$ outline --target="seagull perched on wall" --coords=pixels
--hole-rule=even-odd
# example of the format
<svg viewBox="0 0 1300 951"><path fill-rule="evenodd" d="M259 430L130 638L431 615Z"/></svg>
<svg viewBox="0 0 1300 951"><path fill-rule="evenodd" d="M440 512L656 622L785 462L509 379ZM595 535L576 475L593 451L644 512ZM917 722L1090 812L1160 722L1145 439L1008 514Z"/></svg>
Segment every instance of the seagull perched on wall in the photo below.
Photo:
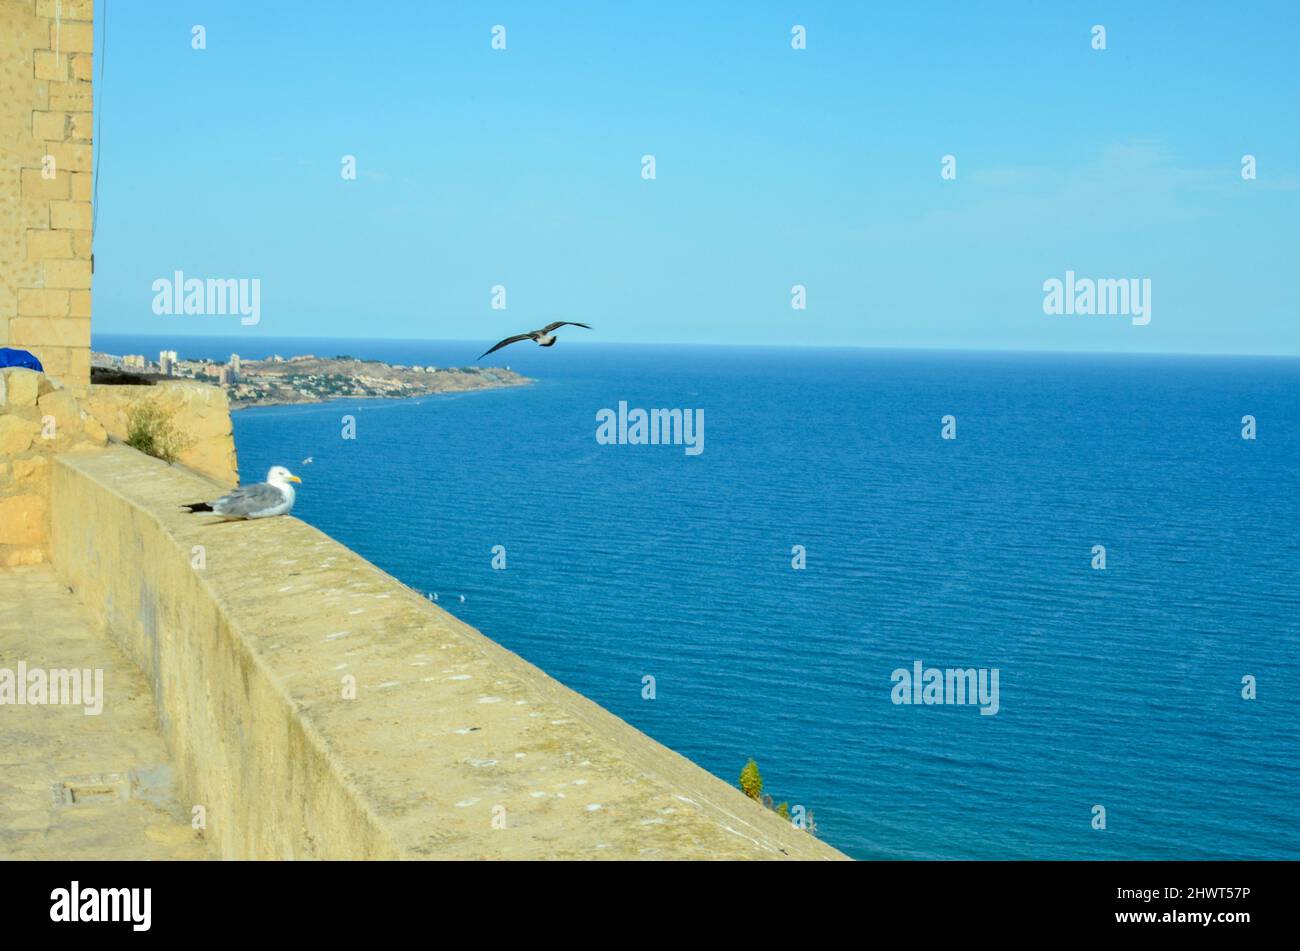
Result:
<svg viewBox="0 0 1300 951"><path fill-rule="evenodd" d="M271 517L290 513L295 501L295 491L290 483L301 483L301 479L282 466L273 466L268 472L266 481L238 488L213 501L186 504L181 507L192 513L209 512L231 518L251 519Z"/></svg>
<svg viewBox="0 0 1300 951"><path fill-rule="evenodd" d="M592 329L588 324L578 322L557 321L551 323L540 329L506 338L502 340L479 357L480 360L491 353L511 344L530 339L534 340L540 347L552 347L556 342L556 338L552 332L563 326L576 326L588 329Z"/></svg>

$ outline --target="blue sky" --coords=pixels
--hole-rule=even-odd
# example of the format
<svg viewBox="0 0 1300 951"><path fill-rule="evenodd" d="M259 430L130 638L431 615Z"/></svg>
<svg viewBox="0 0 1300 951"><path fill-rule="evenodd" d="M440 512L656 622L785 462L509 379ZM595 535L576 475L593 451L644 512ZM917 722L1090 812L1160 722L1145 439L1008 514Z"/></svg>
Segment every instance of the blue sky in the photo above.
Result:
<svg viewBox="0 0 1300 951"><path fill-rule="evenodd" d="M98 332L492 339L558 318L588 321L600 341L1300 354L1300 127L1299 4L1094 3L696 4L165 2L99 0L96 25L107 30L100 112L94 325ZM1151 279L1152 322L1044 315L1042 282L1070 270L1082 277ZM155 316L151 283L179 269L188 277L261 279L261 323L245 328L236 317ZM790 49L791 25L807 27L807 50ZM791 285L807 286L807 310L790 308ZM1107 50L1091 49L1092 25L1107 27ZM507 50L490 49L493 25L506 26ZM956 156L957 180L940 179L943 155ZM340 177L343 155L357 156L357 180ZM507 310L490 308L494 284L506 285ZM1242 181L1240 160L1257 158L1258 180ZM641 179L642 155L655 155L657 180ZM191 49L192 25L205 26L207 49Z"/></svg>

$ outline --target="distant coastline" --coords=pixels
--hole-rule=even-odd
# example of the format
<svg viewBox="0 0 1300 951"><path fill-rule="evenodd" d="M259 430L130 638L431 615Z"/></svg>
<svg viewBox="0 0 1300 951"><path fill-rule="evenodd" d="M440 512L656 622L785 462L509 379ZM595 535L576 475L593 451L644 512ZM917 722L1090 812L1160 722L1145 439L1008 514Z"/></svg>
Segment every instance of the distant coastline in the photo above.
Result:
<svg viewBox="0 0 1300 951"><path fill-rule="evenodd" d="M174 351L161 351L157 362L138 354L122 356L97 352L92 355L92 367L98 382L154 384L172 379L189 379L220 386L226 391L232 411L249 407L322 403L341 398L402 398L528 385L535 381L507 368L470 366L455 368L395 364L343 355L323 357L308 354L285 358L277 355L261 360L242 360L234 353L225 364L209 359L196 360L180 359Z"/></svg>

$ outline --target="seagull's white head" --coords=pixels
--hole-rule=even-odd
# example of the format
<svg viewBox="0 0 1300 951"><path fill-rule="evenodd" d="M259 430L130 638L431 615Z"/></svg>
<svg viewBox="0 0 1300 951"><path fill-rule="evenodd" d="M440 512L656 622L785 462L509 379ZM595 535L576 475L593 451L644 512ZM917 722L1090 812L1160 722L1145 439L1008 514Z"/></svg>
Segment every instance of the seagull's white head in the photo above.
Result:
<svg viewBox="0 0 1300 951"><path fill-rule="evenodd" d="M268 472L266 481L269 483L283 485L289 482L301 483L302 480L297 476L291 473L286 467L280 466L273 466Z"/></svg>

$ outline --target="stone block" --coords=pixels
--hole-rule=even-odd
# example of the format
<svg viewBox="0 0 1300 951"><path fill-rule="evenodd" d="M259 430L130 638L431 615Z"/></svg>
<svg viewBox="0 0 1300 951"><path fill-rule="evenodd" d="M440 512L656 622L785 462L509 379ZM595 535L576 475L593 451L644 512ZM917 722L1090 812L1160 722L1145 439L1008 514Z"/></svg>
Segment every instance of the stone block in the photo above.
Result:
<svg viewBox="0 0 1300 951"><path fill-rule="evenodd" d="M34 438L39 434L39 422L11 413L0 414L0 456L10 456L25 452L32 446Z"/></svg>
<svg viewBox="0 0 1300 951"><path fill-rule="evenodd" d="M44 522L46 507L46 501L43 495L33 493L0 499L0 544L13 545L40 545L44 540Z"/></svg>
<svg viewBox="0 0 1300 951"><path fill-rule="evenodd" d="M9 368L1 372L7 385L8 405L15 407L36 407L40 394L41 374L36 371L24 368Z"/></svg>
<svg viewBox="0 0 1300 951"><path fill-rule="evenodd" d="M26 233L27 260L67 259L73 257L73 231L53 231L29 229Z"/></svg>

